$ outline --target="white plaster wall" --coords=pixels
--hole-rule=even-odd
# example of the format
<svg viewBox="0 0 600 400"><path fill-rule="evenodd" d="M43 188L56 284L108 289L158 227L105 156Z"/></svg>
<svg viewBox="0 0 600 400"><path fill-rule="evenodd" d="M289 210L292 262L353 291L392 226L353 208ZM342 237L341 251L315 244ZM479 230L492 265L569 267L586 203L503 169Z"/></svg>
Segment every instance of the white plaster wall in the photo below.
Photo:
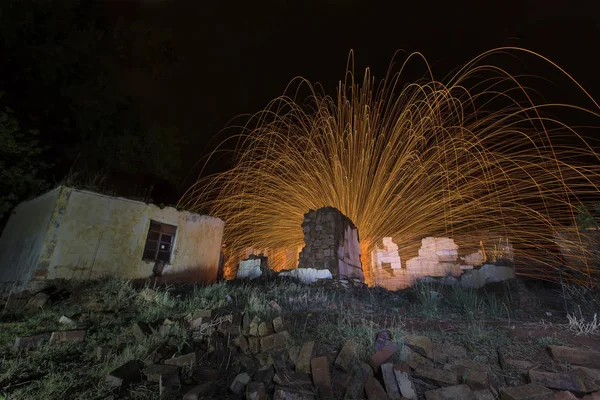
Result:
<svg viewBox="0 0 600 400"><path fill-rule="evenodd" d="M29 282L35 271L45 250L45 243L53 213L56 207L61 188L59 187L37 198L22 203L18 205L9 219L0 239L0 283L9 290L19 290Z"/></svg>
<svg viewBox="0 0 600 400"><path fill-rule="evenodd" d="M186 281L212 282L216 279L224 224L221 219L184 212L180 212L171 207L161 209L156 206L121 198L116 198L85 191L67 189L70 193L66 212L57 232L57 240L46 278L87 279L105 276L119 276L132 279L151 277L154 263L142 260L144 246L151 220L177 226L177 231L171 258L171 266L165 269L163 276Z"/></svg>

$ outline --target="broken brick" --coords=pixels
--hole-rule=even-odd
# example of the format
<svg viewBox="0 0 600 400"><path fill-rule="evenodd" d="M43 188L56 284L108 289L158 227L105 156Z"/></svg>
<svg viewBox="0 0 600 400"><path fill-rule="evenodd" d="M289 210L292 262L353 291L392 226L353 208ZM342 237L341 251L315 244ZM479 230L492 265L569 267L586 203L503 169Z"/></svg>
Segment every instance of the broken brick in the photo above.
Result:
<svg viewBox="0 0 600 400"><path fill-rule="evenodd" d="M66 331L59 331L53 332L50 338L50 343L61 342L79 342L84 341L86 334L86 330L70 330Z"/></svg>
<svg viewBox="0 0 600 400"><path fill-rule="evenodd" d="M230 389L233 393L238 394L238 395L243 393L244 392L247 385L250 381L251 377L250 379L250 375L244 372L236 376L230 387Z"/></svg>
<svg viewBox="0 0 600 400"><path fill-rule="evenodd" d="M280 317L278 317L272 320L272 322L274 331L277 333L282 331L285 330L285 325L284 327L283 319Z"/></svg>
<svg viewBox="0 0 600 400"><path fill-rule="evenodd" d="M446 387L440 389L432 390L425 392L425 400L448 400L452 399L469 400L475 400L475 396L469 387L465 385L458 385L454 386Z"/></svg>
<svg viewBox="0 0 600 400"><path fill-rule="evenodd" d="M184 394L183 400L198 400L214 392L216 388L215 382L206 382L195 386Z"/></svg>
<svg viewBox="0 0 600 400"><path fill-rule="evenodd" d="M385 363L380 366L383 380L386 391L391 400L400 400L401 396L398 384L393 366L391 363Z"/></svg>
<svg viewBox="0 0 600 400"><path fill-rule="evenodd" d="M177 374L179 370L178 366L171 365L155 364L151 364L143 369L142 372L148 381L159 383L161 375L170 375Z"/></svg>
<svg viewBox="0 0 600 400"><path fill-rule="evenodd" d="M136 360L131 360L112 371L107 375L106 382L110 387L115 388L121 387L127 384L132 383L138 382L142 380L142 375L141 371L144 366L143 362Z"/></svg>
<svg viewBox="0 0 600 400"><path fill-rule="evenodd" d="M43 334L21 337L17 337L12 347L12 352L16 352L22 349L30 348L47 341L51 338L49 333L43 333Z"/></svg>
<svg viewBox="0 0 600 400"><path fill-rule="evenodd" d="M254 378L256 381L264 383L267 385L269 385L273 379L275 372L272 365L266 365L258 370L255 375Z"/></svg>
<svg viewBox="0 0 600 400"><path fill-rule="evenodd" d="M357 347L356 343L348 339L344 344L341 350L336 359L334 364L341 369L346 372L350 372L355 365L357 360Z"/></svg>
<svg viewBox="0 0 600 400"><path fill-rule="evenodd" d="M588 349L573 348L562 346L549 345L548 347L552 356L556 361L569 364L591 368L600 368L600 352Z"/></svg>
<svg viewBox="0 0 600 400"><path fill-rule="evenodd" d="M267 336L260 339L260 346L262 351L268 351L284 349L289 338L289 333L286 331L282 331L282 332Z"/></svg>
<svg viewBox="0 0 600 400"><path fill-rule="evenodd" d="M152 334L152 330L148 324L144 322L137 322L133 324L132 328L132 332L134 336L135 336L137 340L142 341Z"/></svg>
<svg viewBox="0 0 600 400"><path fill-rule="evenodd" d="M554 392L551 390L541 385L534 383L513 387L509 387L501 389L501 400L554 400Z"/></svg>
<svg viewBox="0 0 600 400"><path fill-rule="evenodd" d="M365 391L367 395L368 400L390 400L380 382L375 378L371 376L368 376L365 383Z"/></svg>
<svg viewBox="0 0 600 400"><path fill-rule="evenodd" d="M600 390L600 386L590 379L586 377L568 373L555 373L530 370L529 372L529 376L531 383L537 383L551 389L571 391L573 393L582 395Z"/></svg>
<svg viewBox="0 0 600 400"><path fill-rule="evenodd" d="M391 360L394 356L398 350L398 346L392 342L388 342L383 349L374 354L369 361L370 365L376 373L379 369L381 364L385 363Z"/></svg>
<svg viewBox="0 0 600 400"><path fill-rule="evenodd" d="M307 342L303 344L298 355L295 362L296 367L296 371L306 373L310 373L310 363L312 358L314 347L315 341L310 341L312 342Z"/></svg>
<svg viewBox="0 0 600 400"><path fill-rule="evenodd" d="M442 370L426 366L420 366L413 372L416 377L427 379L438 383L444 385L458 385L458 378L456 373L452 371Z"/></svg>
<svg viewBox="0 0 600 400"><path fill-rule="evenodd" d="M264 400L266 397L266 391L265 384L261 382L250 382L246 387L246 400Z"/></svg>
<svg viewBox="0 0 600 400"><path fill-rule="evenodd" d="M196 363L197 359L197 357L196 352L191 352L186 354L171 358L164 361L164 364L178 366L180 367L187 366L191 365Z"/></svg>
<svg viewBox="0 0 600 400"><path fill-rule="evenodd" d="M369 376L373 377L373 370L369 364L362 363L360 367L356 370L350 383L347 389L345 398L350 399L358 399L363 398L363 395L366 381Z"/></svg>
<svg viewBox="0 0 600 400"><path fill-rule="evenodd" d="M334 398L333 393L328 361L326 356L319 357L311 359L311 367L313 383L317 387L321 399Z"/></svg>
<svg viewBox="0 0 600 400"><path fill-rule="evenodd" d="M413 381L409 373L410 369L406 370L406 368L397 368L394 365L394 371L396 379L399 389L401 395L405 398L411 400L417 400L417 392Z"/></svg>

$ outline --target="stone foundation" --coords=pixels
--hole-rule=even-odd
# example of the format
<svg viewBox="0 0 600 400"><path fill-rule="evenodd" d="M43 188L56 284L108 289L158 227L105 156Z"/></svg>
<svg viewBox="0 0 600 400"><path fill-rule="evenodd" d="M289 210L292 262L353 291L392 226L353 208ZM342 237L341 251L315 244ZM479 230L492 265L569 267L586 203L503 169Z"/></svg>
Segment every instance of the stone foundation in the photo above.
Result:
<svg viewBox="0 0 600 400"><path fill-rule="evenodd" d="M305 215L302 225L304 236L305 246L300 253L298 268L313 268L317 270L326 269L330 271L334 279L340 279L357 278L364 282L364 277L360 257L360 249L358 231L352 221L335 208L327 207L316 210L311 210Z"/></svg>

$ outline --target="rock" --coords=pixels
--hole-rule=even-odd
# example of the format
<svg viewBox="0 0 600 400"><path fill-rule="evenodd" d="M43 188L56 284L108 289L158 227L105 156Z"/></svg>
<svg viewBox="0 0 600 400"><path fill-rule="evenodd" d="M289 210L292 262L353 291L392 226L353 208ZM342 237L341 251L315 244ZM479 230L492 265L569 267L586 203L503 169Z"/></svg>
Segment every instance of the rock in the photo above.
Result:
<svg viewBox="0 0 600 400"><path fill-rule="evenodd" d="M236 376L230 387L230 390L234 393L239 395L240 394L244 393L244 391L251 378L248 374L244 372Z"/></svg>
<svg viewBox="0 0 600 400"><path fill-rule="evenodd" d="M475 397L476 400L495 400L495 397L492 392L488 389L483 389L485 390L474 390L473 393Z"/></svg>
<svg viewBox="0 0 600 400"><path fill-rule="evenodd" d="M556 392L555 395L554 399L557 400L578 400L578 398L572 393L567 391L563 391L561 392Z"/></svg>
<svg viewBox="0 0 600 400"><path fill-rule="evenodd" d="M379 332L376 339L375 344L375 351L378 352L382 350L385 346L387 343L392 341L392 335L390 331L388 330L384 330L380 332Z"/></svg>
<svg viewBox="0 0 600 400"><path fill-rule="evenodd" d="M142 375L141 371L144 366L143 362L136 360L131 360L112 371L107 375L106 381L108 385L112 388L117 388L121 387L130 383L134 383L138 382L142 380Z"/></svg>
<svg viewBox="0 0 600 400"><path fill-rule="evenodd" d="M281 313L282 311L282 309L276 301L272 300L269 304L276 312Z"/></svg>
<svg viewBox="0 0 600 400"><path fill-rule="evenodd" d="M592 380L600 382L600 370L598 369L587 368L587 367L574 366L571 368L573 372L581 376L584 376Z"/></svg>
<svg viewBox="0 0 600 400"><path fill-rule="evenodd" d="M483 389L487 389L489 382L488 378L488 374L484 372L473 370L467 370L462 373L461 376L463 383L467 384L472 390Z"/></svg>
<svg viewBox="0 0 600 400"><path fill-rule="evenodd" d="M301 348L297 358L295 362L296 367L296 371L306 373L310 373L310 363L312 358L314 347L315 341L310 341L312 342L307 342L303 344Z"/></svg>
<svg viewBox="0 0 600 400"><path fill-rule="evenodd" d="M226 321L222 321L219 325L218 330L221 334L227 337L227 336L231 336L235 337L240 336L241 332L239 324L235 324L234 322Z"/></svg>
<svg viewBox="0 0 600 400"><path fill-rule="evenodd" d="M247 353L249 349L249 344L248 340L245 336L241 335L235 339L235 343L243 353Z"/></svg>
<svg viewBox="0 0 600 400"><path fill-rule="evenodd" d="M433 361L423 356L408 346L403 346L400 353L400 359L404 362L408 364L411 368L415 369L422 365L427 366L433 367Z"/></svg>
<svg viewBox="0 0 600 400"><path fill-rule="evenodd" d="M259 318L255 316L252 320L249 325L249 335L252 336L258 336L258 327L260 323L260 319Z"/></svg>
<svg viewBox="0 0 600 400"><path fill-rule="evenodd" d="M242 319L242 335L247 336L251 335L250 334L250 326L251 320L250 316L247 312L243 314Z"/></svg>
<svg viewBox="0 0 600 400"><path fill-rule="evenodd" d="M164 361L164 364L168 365L172 365L180 367L189 366L196 363L197 359L197 355L196 352L191 352L186 354L171 358Z"/></svg>
<svg viewBox="0 0 600 400"><path fill-rule="evenodd" d="M132 328L132 332L138 341L142 341L146 339L148 336L152 335L152 330L148 324L144 322L137 322L133 324Z"/></svg>
<svg viewBox="0 0 600 400"><path fill-rule="evenodd" d="M207 382L202 384L195 386L184 394L183 400L198 400L203 398L208 395L212 394L216 390L216 386L215 382Z"/></svg>
<svg viewBox="0 0 600 400"><path fill-rule="evenodd" d="M467 358L466 348L447 342L441 344L437 344L433 347L449 357L456 358Z"/></svg>
<svg viewBox="0 0 600 400"><path fill-rule="evenodd" d="M380 366L383 380L386 392L389 398L393 400L400 400L401 396L395 373L392 363L385 363Z"/></svg>
<svg viewBox="0 0 600 400"><path fill-rule="evenodd" d="M558 362L591 368L600 368L600 352L588 349L573 348L562 346L549 345L548 347L553 359Z"/></svg>
<svg viewBox="0 0 600 400"><path fill-rule="evenodd" d="M50 338L50 342L53 343L60 342L58 343L67 342L80 342L84 341L86 334L86 330L69 330L67 331L56 331L52 333Z"/></svg>
<svg viewBox="0 0 600 400"><path fill-rule="evenodd" d="M268 336L269 334L270 333L268 328L266 322L261 322L258 327L258 335L261 337Z"/></svg>
<svg viewBox="0 0 600 400"><path fill-rule="evenodd" d="M287 331L285 331L268 336L267 336L260 339L260 346L262 351L266 351L279 350L285 349L287 341L289 340L289 334Z"/></svg>
<svg viewBox="0 0 600 400"><path fill-rule="evenodd" d="M367 377L371 377L374 375L373 370L369 364L362 363L360 367L355 372L349 386L348 386L344 399L359 399L363 398L363 394L365 389L365 385Z"/></svg>
<svg viewBox="0 0 600 400"><path fill-rule="evenodd" d="M209 382L218 380L221 374L219 370L214 368L206 367L200 367L192 370L192 378L197 382Z"/></svg>
<svg viewBox="0 0 600 400"><path fill-rule="evenodd" d="M541 385L533 383L528 384L519 386L503 388L501 391L501 400L554 400L554 392Z"/></svg>
<svg viewBox="0 0 600 400"><path fill-rule="evenodd" d="M290 276L299 280L305 284L310 284L318 281L324 279L333 279L331 272L327 269L320 269L322 270L311 268L297 268L290 271L286 271L279 273L279 276Z"/></svg>
<svg viewBox="0 0 600 400"><path fill-rule="evenodd" d="M380 382L372 376L368 376L365 383L365 391L367 395L367 400L390 400Z"/></svg>
<svg viewBox="0 0 600 400"><path fill-rule="evenodd" d="M482 287L488 283L497 282L513 279L515 278L515 273L514 268L510 267L493 265L494 264L486 264L477 270L469 270L462 275L459 283L461 287L477 289Z"/></svg>
<svg viewBox="0 0 600 400"><path fill-rule="evenodd" d="M461 373L465 370L478 371L487 373L491 373L491 369L489 365L476 363L468 359L455 359L450 363L444 366L444 370L451 370L457 372L461 372Z"/></svg>
<svg viewBox="0 0 600 400"><path fill-rule="evenodd" d="M401 395L405 398L411 400L417 400L417 392L414 384L408 372L408 371L400 369L394 368L394 371L399 389Z"/></svg>
<svg viewBox="0 0 600 400"><path fill-rule="evenodd" d="M156 295L156 291L147 287L144 287L138 294L138 295L142 300L150 302L155 300Z"/></svg>
<svg viewBox="0 0 600 400"><path fill-rule="evenodd" d="M63 315L63 316L60 317L59 322L60 324L67 325L75 325L75 321Z"/></svg>
<svg viewBox="0 0 600 400"><path fill-rule="evenodd" d="M350 372L353 368L357 362L357 347L356 343L350 340L347 340L341 350L336 359L334 364L341 369L346 372Z"/></svg>
<svg viewBox="0 0 600 400"><path fill-rule="evenodd" d="M285 330L284 324L282 318L280 317L278 317L274 319L272 323L273 324L273 328L276 333L278 333Z"/></svg>
<svg viewBox="0 0 600 400"><path fill-rule="evenodd" d="M429 359L433 359L433 345L431 341L428 337L424 336L412 335L407 335L403 337L404 344L420 355Z"/></svg>
<svg viewBox="0 0 600 400"><path fill-rule="evenodd" d="M388 342L384 348L376 353L370 358L369 363L373 370L377 372L379 369L381 364L385 363L391 360L398 351L398 346L393 342Z"/></svg>
<svg viewBox="0 0 600 400"><path fill-rule="evenodd" d="M586 377L575 375L577 374L565 373L555 373L530 370L529 372L529 376L531 383L537 383L551 389L571 391L573 393L582 395L600 390L600 386Z"/></svg>
<svg viewBox="0 0 600 400"><path fill-rule="evenodd" d="M27 305L28 301L27 299L21 298L9 298L4 305L4 309L8 311L14 311L23 309Z"/></svg>
<svg viewBox="0 0 600 400"><path fill-rule="evenodd" d="M458 385L458 378L456 373L452 371L441 370L426 366L420 366L413 372L416 377L427 379L435 382L442 385Z"/></svg>
<svg viewBox="0 0 600 400"><path fill-rule="evenodd" d="M160 375L159 380L159 396L162 398L178 395L181 384L180 379L178 373L173 373L175 374L170 374Z"/></svg>
<svg viewBox="0 0 600 400"><path fill-rule="evenodd" d="M315 398L314 394L308 391L303 391L286 388L280 388L276 387L273 397L273 400L314 400Z"/></svg>
<svg viewBox="0 0 600 400"><path fill-rule="evenodd" d="M346 391L350 384L352 377L348 374L334 369L331 379L332 379L332 385L334 393L338 394L338 397L342 397L345 395Z"/></svg>
<svg viewBox="0 0 600 400"><path fill-rule="evenodd" d="M32 297L27 302L25 306L25 311L32 311L37 310L43 307L47 302L50 296L45 293L41 292L38 293Z"/></svg>
<svg viewBox="0 0 600 400"><path fill-rule="evenodd" d="M246 387L246 400L265 400L266 396L266 391L265 384L261 382L250 382Z"/></svg>
<svg viewBox="0 0 600 400"><path fill-rule="evenodd" d="M600 400L600 392L596 392L589 395L584 396L582 399L583 400Z"/></svg>
<svg viewBox="0 0 600 400"><path fill-rule="evenodd" d="M242 366L243 370L252 376L253 375L257 372L258 368L258 363L256 359L252 357L242 354L238 354L235 358L238 363Z"/></svg>
<svg viewBox="0 0 600 400"><path fill-rule="evenodd" d="M286 371L282 373L276 373L273 379L274 382L278 385L286 387L292 387L296 389L303 390L313 390L312 380L310 375L302 373Z"/></svg>
<svg viewBox="0 0 600 400"><path fill-rule="evenodd" d="M333 398L334 397L330 374L328 362L327 357L324 356L322 357L313 358L310 363L313 382L315 386L318 390L320 398L323 399Z"/></svg>
<svg viewBox="0 0 600 400"><path fill-rule="evenodd" d="M508 359L504 358L500 358L502 366L503 369L512 368L516 369L517 370L525 371L533 368L537 365L536 364L532 362L524 360Z"/></svg>
<svg viewBox="0 0 600 400"><path fill-rule="evenodd" d="M160 382L160 377L164 375L169 375L178 374L179 368L173 365L152 364L143 369L142 372L148 381L157 383Z"/></svg>
<svg viewBox="0 0 600 400"><path fill-rule="evenodd" d="M36 335L23 337L17 337L11 349L14 353L22 349L25 349L33 347L49 340L51 335L48 333L44 333Z"/></svg>
<svg viewBox="0 0 600 400"><path fill-rule="evenodd" d="M260 339L257 337L249 337L248 339L249 351L254 354L259 353L260 351Z"/></svg>
<svg viewBox="0 0 600 400"><path fill-rule="evenodd" d="M269 385L273 379L275 372L272 365L266 365L258 370L255 375L254 378L255 381L265 383L263 384Z"/></svg>
<svg viewBox="0 0 600 400"><path fill-rule="evenodd" d="M425 399L428 400L475 400L475 396L469 387L465 385L457 385L455 386L445 387L440 389L432 390L425 392Z"/></svg>

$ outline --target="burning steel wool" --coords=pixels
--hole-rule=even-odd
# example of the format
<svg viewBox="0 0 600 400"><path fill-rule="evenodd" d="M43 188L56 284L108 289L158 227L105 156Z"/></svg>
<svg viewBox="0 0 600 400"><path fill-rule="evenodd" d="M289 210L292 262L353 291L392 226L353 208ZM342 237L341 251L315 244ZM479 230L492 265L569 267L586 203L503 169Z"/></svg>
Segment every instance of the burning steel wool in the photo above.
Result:
<svg viewBox="0 0 600 400"><path fill-rule="evenodd" d="M410 54L396 73L391 66L386 78L378 83L367 68L361 82L357 81L352 67L353 55L344 79L332 97L302 78L294 81L295 88L309 88L311 95L308 99L283 96L274 100L251 120L242 134L232 139L237 141L234 167L225 172L200 178L180 200L180 205L192 210L205 210L226 221L225 240L230 258L236 264L247 249L274 249L269 264L283 264L290 253L297 255L303 244L302 220L308 210L328 206L335 207L354 222L360 235L362 262L366 277L372 276L369 256L384 237L391 237L402 251L416 253L422 239L428 236L447 236L459 241L485 231L487 236L506 238L512 244L518 273L545 279L558 279L557 269L562 263L556 233L575 225L578 206L588 197L600 195L600 159L597 147L574 127L553 116L565 109L599 121L599 105L580 85L558 66L540 55L524 49L502 48L481 54L442 82L435 79L427 65L427 78L407 83L402 71L411 62L424 59L420 54ZM501 55L533 58L548 64L582 92L583 106L542 102L534 86L521 84L522 78L487 61ZM563 279L581 282L599 279L600 271L584 256L580 263L571 263L563 273ZM572 241L583 240L577 233ZM481 240L475 239L475 251Z"/></svg>

